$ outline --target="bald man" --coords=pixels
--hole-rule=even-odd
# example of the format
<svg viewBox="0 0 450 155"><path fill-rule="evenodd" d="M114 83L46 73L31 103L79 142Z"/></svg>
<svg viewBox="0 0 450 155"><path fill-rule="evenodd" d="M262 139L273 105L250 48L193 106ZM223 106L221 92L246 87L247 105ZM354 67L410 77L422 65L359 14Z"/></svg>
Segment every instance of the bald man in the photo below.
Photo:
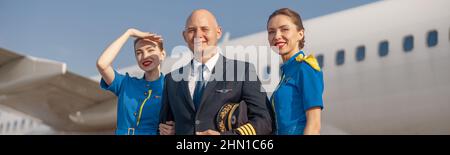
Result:
<svg viewBox="0 0 450 155"><path fill-rule="evenodd" d="M186 65L166 75L162 101L160 132L163 135L179 134L182 135L233 135L237 134L242 135L271 134L272 130L272 119L269 111L270 105L265 92L261 91L261 83L257 77L254 66L246 62L229 59L219 53L217 47L218 41L222 35L222 31L216 20L215 16L210 11L203 9L193 11L187 20L183 34L184 39L193 54L193 59ZM225 131L219 128L217 124L217 116L220 110L228 103L241 103L245 101L245 108L245 122L232 129ZM236 68L245 68L240 70Z"/></svg>

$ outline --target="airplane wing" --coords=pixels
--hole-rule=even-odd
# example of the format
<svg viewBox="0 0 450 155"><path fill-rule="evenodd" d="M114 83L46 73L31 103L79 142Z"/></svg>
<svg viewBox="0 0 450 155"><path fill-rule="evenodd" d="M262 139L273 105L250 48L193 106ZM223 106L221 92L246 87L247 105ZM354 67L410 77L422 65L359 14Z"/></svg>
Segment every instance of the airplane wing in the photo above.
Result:
<svg viewBox="0 0 450 155"><path fill-rule="evenodd" d="M113 130L116 119L116 101L115 97L112 93L101 90L98 82L91 80L68 71L64 63L22 55L0 48L0 103L31 116L39 119L56 130L67 131L100 131Z"/></svg>

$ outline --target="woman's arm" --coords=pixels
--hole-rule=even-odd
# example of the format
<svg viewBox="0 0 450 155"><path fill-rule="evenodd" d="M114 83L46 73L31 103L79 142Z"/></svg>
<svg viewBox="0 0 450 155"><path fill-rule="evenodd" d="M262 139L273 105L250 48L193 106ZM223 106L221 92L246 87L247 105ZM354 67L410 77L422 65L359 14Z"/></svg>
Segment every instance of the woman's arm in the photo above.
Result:
<svg viewBox="0 0 450 155"><path fill-rule="evenodd" d="M118 38L110 45L104 51L97 61L97 68L102 77L107 84L110 85L114 79L114 71L112 67L112 63L113 61L116 57L123 46L129 38L129 37L144 38L148 37L152 37L159 38L154 34L146 32L142 32L136 29L130 28Z"/></svg>
<svg viewBox="0 0 450 155"><path fill-rule="evenodd" d="M304 130L304 135L318 135L320 134L321 122L321 108L319 107L313 107L315 108L311 108L306 111L306 120L307 118L306 126Z"/></svg>

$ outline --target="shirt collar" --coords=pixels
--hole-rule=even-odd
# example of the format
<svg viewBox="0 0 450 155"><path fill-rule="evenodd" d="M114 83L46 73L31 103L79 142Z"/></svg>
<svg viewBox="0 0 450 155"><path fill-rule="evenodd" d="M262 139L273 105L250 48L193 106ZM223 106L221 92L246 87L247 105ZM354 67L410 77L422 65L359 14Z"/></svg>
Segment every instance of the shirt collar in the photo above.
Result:
<svg viewBox="0 0 450 155"><path fill-rule="evenodd" d="M284 70L285 70L287 66L289 66L290 63L297 60L294 59L300 54L303 54L304 56L304 52L301 50L295 54L290 58L289 59L289 60L285 62L281 65L281 69Z"/></svg>
<svg viewBox="0 0 450 155"><path fill-rule="evenodd" d="M216 52L216 54L208 60L205 64L206 68L207 68L207 70L211 72L214 67L216 64L218 60L220 55L219 52ZM193 65L195 71L202 63L200 62L195 59L193 59Z"/></svg>
<svg viewBox="0 0 450 155"><path fill-rule="evenodd" d="M164 75L161 71L160 74L159 78L153 81L147 81L145 78L145 72L141 80L142 81L145 83L152 84L158 84L162 83L164 78Z"/></svg>

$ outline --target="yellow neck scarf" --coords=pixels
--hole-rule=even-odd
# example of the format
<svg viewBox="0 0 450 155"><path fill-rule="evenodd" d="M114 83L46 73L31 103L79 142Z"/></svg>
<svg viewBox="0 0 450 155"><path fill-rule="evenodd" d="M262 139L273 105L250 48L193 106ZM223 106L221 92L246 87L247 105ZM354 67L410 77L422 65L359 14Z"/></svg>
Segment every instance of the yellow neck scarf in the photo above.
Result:
<svg viewBox="0 0 450 155"><path fill-rule="evenodd" d="M299 62L305 61L308 64L314 69L318 71L321 71L321 69L319 65L317 60L312 54L308 56L305 56L304 54L300 54L294 59Z"/></svg>

